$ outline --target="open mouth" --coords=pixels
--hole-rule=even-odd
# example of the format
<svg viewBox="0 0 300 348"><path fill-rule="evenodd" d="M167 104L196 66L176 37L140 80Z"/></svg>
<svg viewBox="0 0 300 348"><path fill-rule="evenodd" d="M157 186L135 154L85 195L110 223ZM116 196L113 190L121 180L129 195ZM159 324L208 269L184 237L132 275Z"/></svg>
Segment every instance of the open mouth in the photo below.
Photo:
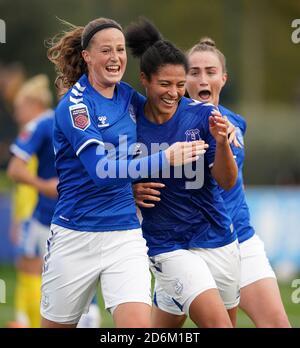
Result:
<svg viewBox="0 0 300 348"><path fill-rule="evenodd" d="M162 100L164 103L165 104L169 106L174 106L177 102L177 98L176 100L172 99L162 98Z"/></svg>
<svg viewBox="0 0 300 348"><path fill-rule="evenodd" d="M203 90L198 93L198 94L200 98L200 99L205 101L210 99L211 95L211 92L208 90Z"/></svg>
<svg viewBox="0 0 300 348"><path fill-rule="evenodd" d="M120 66L118 65L109 65L111 66L107 66L106 69L109 73L119 73L120 71Z"/></svg>

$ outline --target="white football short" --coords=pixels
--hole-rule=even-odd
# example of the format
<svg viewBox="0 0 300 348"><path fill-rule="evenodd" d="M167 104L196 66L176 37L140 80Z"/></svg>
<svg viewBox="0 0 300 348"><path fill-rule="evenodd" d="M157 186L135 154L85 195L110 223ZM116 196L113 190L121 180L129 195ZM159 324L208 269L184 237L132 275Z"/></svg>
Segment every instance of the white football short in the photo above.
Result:
<svg viewBox="0 0 300 348"><path fill-rule="evenodd" d="M78 322L82 314L87 312L90 303L96 291L100 282L106 309L116 308L120 303L139 302L151 305L151 274L149 268L149 260L147 254L147 247L140 228L131 230L103 232L81 232L64 228L53 224L47 244L47 252L44 259L44 266L42 278L42 289L41 314L44 318L58 323L73 324Z"/></svg>
<svg viewBox="0 0 300 348"><path fill-rule="evenodd" d="M46 248L46 242L49 235L49 226L44 225L32 217L31 219L22 222L20 227L21 231L20 235L20 239L18 247L18 256L25 256L29 258L42 257L44 256Z"/></svg>
<svg viewBox="0 0 300 348"><path fill-rule="evenodd" d="M167 312L174 314L189 314L189 307L193 300L200 294L206 290L216 288L219 290L222 299L226 308L229 309L236 307L239 303L240 285L240 255L238 243L236 241L223 247L211 249L205 249L201 248L186 250L182 249L157 255L151 258L151 269L154 274L156 279L155 294L155 301L158 307Z"/></svg>
<svg viewBox="0 0 300 348"><path fill-rule="evenodd" d="M244 242L240 243L241 263L241 288L242 288L258 280L266 278L277 278L270 264L265 251L263 241L256 234Z"/></svg>

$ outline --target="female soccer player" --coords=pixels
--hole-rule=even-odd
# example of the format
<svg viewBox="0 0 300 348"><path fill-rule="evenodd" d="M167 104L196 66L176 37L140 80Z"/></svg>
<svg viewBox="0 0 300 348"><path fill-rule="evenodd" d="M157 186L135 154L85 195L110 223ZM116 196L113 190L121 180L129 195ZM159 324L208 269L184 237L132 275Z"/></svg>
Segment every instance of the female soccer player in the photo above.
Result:
<svg viewBox="0 0 300 348"><path fill-rule="evenodd" d="M51 231L48 241L48 252L45 257L43 276L41 309L43 327L75 327L82 313L86 311L100 280L106 308L112 313L116 327L149 327L151 310L150 277L146 246L136 214L136 209L131 187L131 179L153 174L170 165L180 165L196 160L203 151L203 144L196 142L192 144L177 143L165 150L143 159L132 159L135 152L136 130L134 109L135 91L127 84L120 82L124 73L127 60L125 46L125 40L121 26L111 19L99 18L89 23L84 27L74 27L53 42L48 52L48 57L55 65L58 73L57 84L61 89L70 88L60 102L55 112L54 144L59 182L58 189L59 197L52 222Z"/></svg>
<svg viewBox="0 0 300 348"><path fill-rule="evenodd" d="M204 158L203 168L196 165L194 182L190 182L186 172L181 177L173 170L168 178L163 171L158 181L165 185L160 195L160 201L151 209L141 209L143 217L143 233L148 245L151 267L157 282L171 298L172 302L194 321L199 327L232 327L230 316L234 319L239 299L239 285L240 259L236 235L231 226L231 219L227 216L217 183L228 190L235 184L237 169L228 141L226 120L215 110L211 104L199 103L184 97L186 77L188 66L186 56L171 43L162 39L159 32L150 22L144 20L127 27L126 39L133 55L140 58L141 82L146 91L147 99L140 98L137 114L138 141L148 150L155 144L167 143L171 144L177 141L200 139L206 142L209 146ZM199 178L199 174L204 174L203 184Z"/></svg>
<svg viewBox="0 0 300 348"><path fill-rule="evenodd" d="M246 121L240 116L218 104L220 93L227 80L227 74L225 57L216 47L214 42L206 37L190 49L188 56L190 66L187 78L187 89L190 96L194 99L203 102L210 102L217 106L222 114L227 116L229 120L236 128L237 136L240 146L231 146L238 166L238 179L234 187L228 191L221 190L228 212L232 218L234 227L238 235L241 255L241 293L240 308L244 310L257 327L290 327L289 322L282 303L275 275L270 265L265 252L263 242L256 234L250 223L250 217L243 186L243 176L242 172L244 159L244 144L243 139L246 129ZM175 306L169 306L170 301L162 289L157 289L156 296L158 306L153 309L153 318L156 326L180 327L186 318L175 313L180 314ZM143 188L139 187L140 193ZM152 192L156 198L156 193Z"/></svg>
<svg viewBox="0 0 300 348"><path fill-rule="evenodd" d="M18 277L16 292L16 306L18 311L16 320L30 327L40 327L40 296L42 261L45 250L45 246L49 231L50 224L56 202L57 193L56 189L57 181L54 165L54 156L52 142L53 111L49 109L52 101L48 78L43 75L38 75L26 82L21 88L17 95L14 103L16 120L22 126L19 136L11 147L12 157L8 166L8 176L16 182L28 185L39 193L37 201L31 195L24 197L25 205L30 206L33 199L35 204L32 215L21 223L20 232L19 256L17 261ZM31 170L28 164L36 164L36 170Z"/></svg>

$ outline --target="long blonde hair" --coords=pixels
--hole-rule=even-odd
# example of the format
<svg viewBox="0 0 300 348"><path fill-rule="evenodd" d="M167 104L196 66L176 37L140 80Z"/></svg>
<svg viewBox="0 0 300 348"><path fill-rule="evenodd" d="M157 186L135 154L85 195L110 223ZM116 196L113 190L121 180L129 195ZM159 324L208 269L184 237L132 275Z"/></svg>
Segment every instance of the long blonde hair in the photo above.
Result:
<svg viewBox="0 0 300 348"><path fill-rule="evenodd" d="M49 87L49 80L47 76L43 74L39 74L31 78L24 83L21 87L16 96L16 99L27 98L39 103L45 108L49 108L53 102L52 94Z"/></svg>

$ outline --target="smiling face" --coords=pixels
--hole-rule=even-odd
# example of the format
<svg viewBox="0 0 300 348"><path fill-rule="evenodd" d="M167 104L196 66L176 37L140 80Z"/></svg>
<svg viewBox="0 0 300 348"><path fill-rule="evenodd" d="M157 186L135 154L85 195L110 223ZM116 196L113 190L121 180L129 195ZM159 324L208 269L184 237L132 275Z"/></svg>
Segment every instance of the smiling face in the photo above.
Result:
<svg viewBox="0 0 300 348"><path fill-rule="evenodd" d="M121 80L125 71L127 62L127 58L125 46L125 38L122 32L115 28L107 28L96 33L92 38L88 49L83 51L82 54L84 59L87 64L90 83L98 90L113 87Z"/></svg>
<svg viewBox="0 0 300 348"><path fill-rule="evenodd" d="M197 51L188 56L189 62L189 71L187 75L187 80L186 87L189 94L191 98L198 100L202 102L208 102L213 104L217 106L219 103L219 96L222 89L226 82L227 78L227 74L223 70L221 62L218 56L214 52L206 51Z"/></svg>
<svg viewBox="0 0 300 348"><path fill-rule="evenodd" d="M152 116L156 117L157 116L163 117L166 119L170 118L176 111L180 100L185 93L186 73L183 65L178 65L168 64L159 68L157 72L151 75L151 79L149 80L144 73L141 73L141 81L146 91L148 110L150 109Z"/></svg>

